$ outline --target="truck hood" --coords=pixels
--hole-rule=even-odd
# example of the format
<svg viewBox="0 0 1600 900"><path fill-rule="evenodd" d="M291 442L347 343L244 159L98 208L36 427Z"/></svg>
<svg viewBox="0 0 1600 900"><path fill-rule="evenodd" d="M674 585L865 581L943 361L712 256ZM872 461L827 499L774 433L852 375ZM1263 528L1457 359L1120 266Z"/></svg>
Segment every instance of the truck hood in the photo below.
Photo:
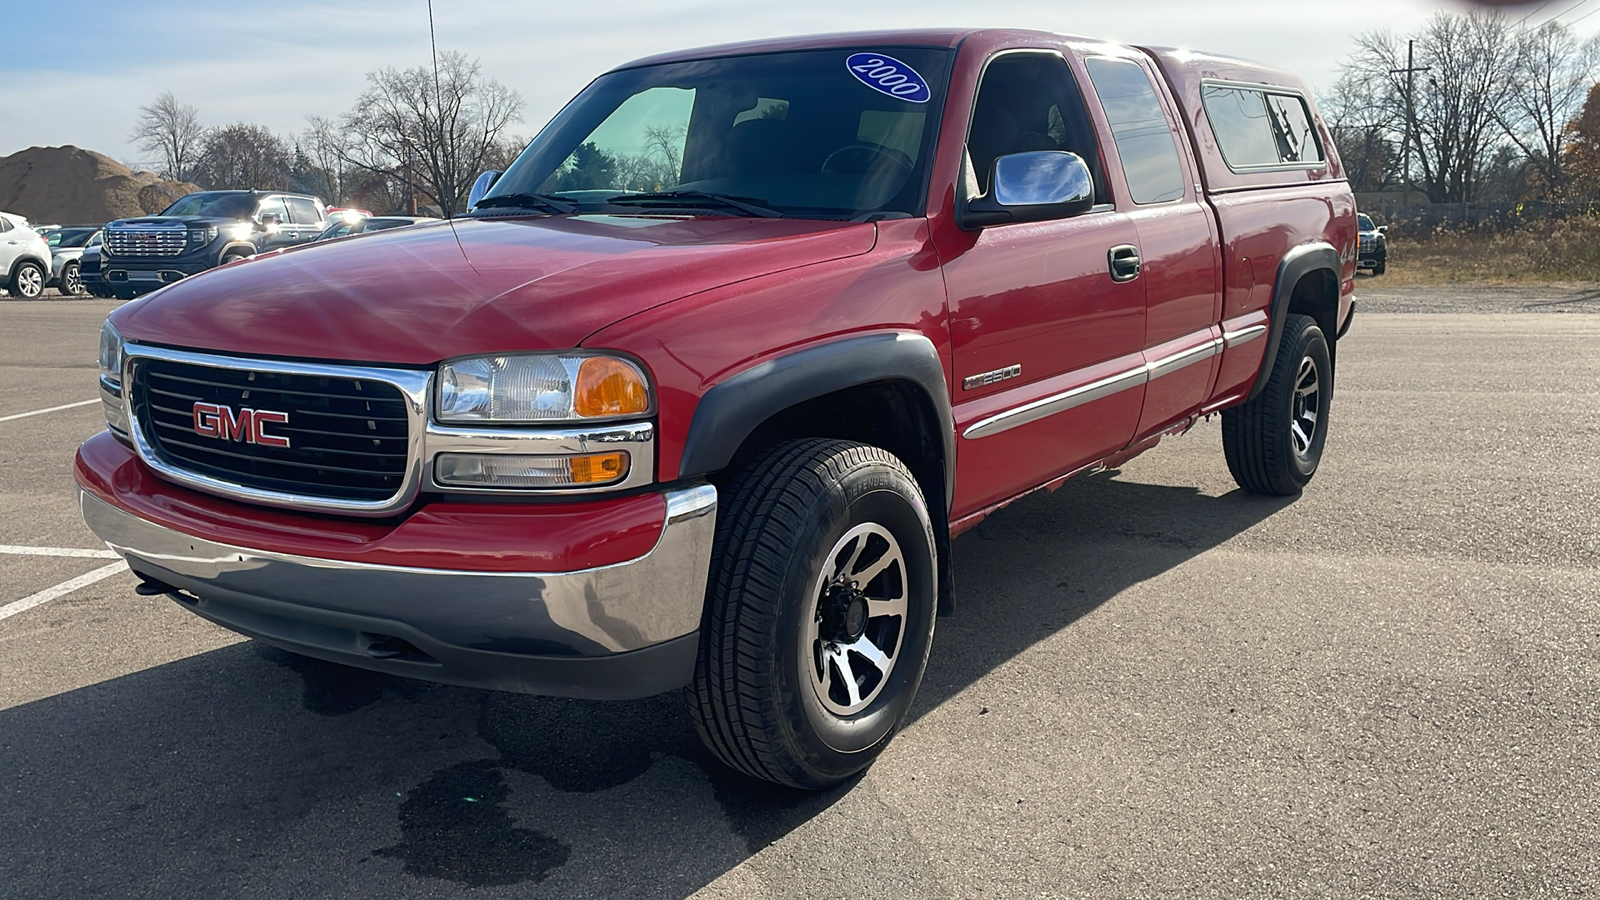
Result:
<svg viewBox="0 0 1600 900"><path fill-rule="evenodd" d="M144 216L134 218L120 219L109 223L108 227L117 227L133 225L176 225L193 226L226 225L236 224L242 220L225 217L203 216Z"/></svg>
<svg viewBox="0 0 1600 900"><path fill-rule="evenodd" d="M424 366L455 356L525 350L572 348L600 328L662 303L761 275L869 252L876 240L875 225L795 219L582 216L473 220L399 229L311 245L235 263L177 283L117 309L110 319L127 340L239 354Z"/></svg>

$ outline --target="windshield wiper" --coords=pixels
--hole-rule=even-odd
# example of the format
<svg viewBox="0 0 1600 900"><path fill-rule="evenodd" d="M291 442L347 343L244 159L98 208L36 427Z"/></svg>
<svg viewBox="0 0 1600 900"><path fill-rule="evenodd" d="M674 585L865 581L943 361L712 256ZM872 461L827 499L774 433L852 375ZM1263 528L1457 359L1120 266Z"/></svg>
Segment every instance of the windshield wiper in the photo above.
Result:
<svg viewBox="0 0 1600 900"><path fill-rule="evenodd" d="M616 205L625 204L638 204L658 206L705 206L704 201L743 212L747 215L766 218L783 217L783 213L763 205L759 199L692 190L676 190L652 193L621 194L610 198L605 202Z"/></svg>
<svg viewBox="0 0 1600 900"><path fill-rule="evenodd" d="M532 193L509 193L482 198L477 205L474 211L489 208L543 208L564 214L576 211L576 205L564 202L542 194Z"/></svg>

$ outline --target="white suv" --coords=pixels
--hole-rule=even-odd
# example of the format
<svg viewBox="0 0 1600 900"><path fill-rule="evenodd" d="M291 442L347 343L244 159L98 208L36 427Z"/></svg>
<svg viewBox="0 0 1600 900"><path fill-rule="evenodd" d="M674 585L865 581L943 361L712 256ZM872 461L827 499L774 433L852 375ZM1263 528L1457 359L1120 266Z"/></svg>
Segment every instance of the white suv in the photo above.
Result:
<svg viewBox="0 0 1600 900"><path fill-rule="evenodd" d="M0 284L14 296L30 299L39 297L51 275L51 252L46 239L31 228L25 218L0 211Z"/></svg>

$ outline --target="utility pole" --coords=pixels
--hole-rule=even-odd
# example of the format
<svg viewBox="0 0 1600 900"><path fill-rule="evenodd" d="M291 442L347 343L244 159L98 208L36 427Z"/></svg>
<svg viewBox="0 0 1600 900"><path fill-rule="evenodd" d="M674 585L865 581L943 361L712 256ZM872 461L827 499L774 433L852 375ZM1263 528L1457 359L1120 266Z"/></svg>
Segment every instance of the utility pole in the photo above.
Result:
<svg viewBox="0 0 1600 900"><path fill-rule="evenodd" d="M1402 205L1409 205L1410 184L1409 177L1409 162L1411 143L1415 117L1414 106L1414 73L1429 71L1431 67L1416 67L1414 61L1414 40L1408 40L1407 67L1403 69L1389 70L1391 74L1405 73L1406 77L1406 124L1403 142L1403 158L1401 178L1402 194Z"/></svg>

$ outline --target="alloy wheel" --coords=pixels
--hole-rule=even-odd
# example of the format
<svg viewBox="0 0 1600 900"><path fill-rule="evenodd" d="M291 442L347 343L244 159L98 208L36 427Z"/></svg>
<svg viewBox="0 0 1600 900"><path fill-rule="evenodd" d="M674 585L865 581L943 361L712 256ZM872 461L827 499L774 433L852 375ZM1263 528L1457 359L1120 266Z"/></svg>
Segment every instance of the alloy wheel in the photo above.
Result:
<svg viewBox="0 0 1600 900"><path fill-rule="evenodd" d="M869 707L887 685L903 644L908 598L908 583L905 555L896 539L884 526L868 521L852 528L830 549L809 595L816 605L802 636L802 655L813 691L824 708L840 717L852 716Z"/></svg>

